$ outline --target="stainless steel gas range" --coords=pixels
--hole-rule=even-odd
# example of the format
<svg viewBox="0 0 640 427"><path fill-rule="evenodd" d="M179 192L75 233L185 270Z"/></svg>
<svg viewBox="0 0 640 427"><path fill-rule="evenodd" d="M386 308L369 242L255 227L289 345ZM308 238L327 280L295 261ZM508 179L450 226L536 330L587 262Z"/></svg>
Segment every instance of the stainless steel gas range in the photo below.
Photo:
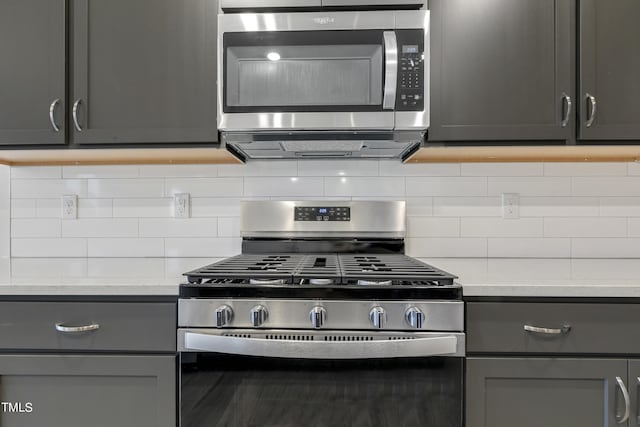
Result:
<svg viewBox="0 0 640 427"><path fill-rule="evenodd" d="M464 311L460 287L452 275L404 254L405 202L310 201L298 202L270 202L243 202L241 216L242 254L184 274L188 280L180 286L178 344L181 355L181 422L183 427L264 425L269 426L390 426L461 427L464 343Z"/></svg>

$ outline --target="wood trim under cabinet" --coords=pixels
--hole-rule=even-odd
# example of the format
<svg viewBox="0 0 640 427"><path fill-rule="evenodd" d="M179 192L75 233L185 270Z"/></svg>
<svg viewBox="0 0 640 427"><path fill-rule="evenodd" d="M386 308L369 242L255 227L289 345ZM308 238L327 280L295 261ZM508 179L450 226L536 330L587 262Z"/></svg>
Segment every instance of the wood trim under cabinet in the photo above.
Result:
<svg viewBox="0 0 640 427"><path fill-rule="evenodd" d="M481 147L426 147L421 149L408 159L406 163L494 162L627 162L640 160L640 145L608 145L606 146L501 146L491 147L487 146Z"/></svg>

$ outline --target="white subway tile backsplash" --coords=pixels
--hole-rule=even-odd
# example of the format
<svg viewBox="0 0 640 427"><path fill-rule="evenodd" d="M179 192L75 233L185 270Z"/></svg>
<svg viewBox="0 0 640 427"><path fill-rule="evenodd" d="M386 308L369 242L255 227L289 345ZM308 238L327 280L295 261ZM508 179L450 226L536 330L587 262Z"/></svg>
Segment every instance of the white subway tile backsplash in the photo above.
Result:
<svg viewBox="0 0 640 427"><path fill-rule="evenodd" d="M113 217L132 218L140 218L173 217L173 199L169 198L134 198L132 199L113 199Z"/></svg>
<svg viewBox="0 0 640 427"><path fill-rule="evenodd" d="M78 218L108 218L113 216L113 203L112 199L78 199L77 214Z"/></svg>
<svg viewBox="0 0 640 427"><path fill-rule="evenodd" d="M11 168L11 180L20 179L57 179L62 178L62 166L16 166Z"/></svg>
<svg viewBox="0 0 640 427"><path fill-rule="evenodd" d="M131 198L162 197L164 194L164 181L161 179L148 179L139 178L135 179L90 179L84 182L88 182L88 197L95 198Z"/></svg>
<svg viewBox="0 0 640 427"><path fill-rule="evenodd" d="M411 237L406 239L405 246L405 251L409 256L420 257L438 258L467 257L487 257L487 239L481 238L417 238Z"/></svg>
<svg viewBox="0 0 640 427"><path fill-rule="evenodd" d="M619 217L623 216L630 217L640 217L640 197L600 197L600 216L608 216Z"/></svg>
<svg viewBox="0 0 640 427"><path fill-rule="evenodd" d="M460 218L443 218L427 217L409 216L407 219L407 235L414 237L460 237Z"/></svg>
<svg viewBox="0 0 640 427"><path fill-rule="evenodd" d="M80 238L13 238L11 241L11 257L55 257L71 257L75 258L82 257L87 257L87 240Z"/></svg>
<svg viewBox="0 0 640 427"><path fill-rule="evenodd" d="M15 199L11 201L11 218L31 218L36 217L36 199Z"/></svg>
<svg viewBox="0 0 640 427"><path fill-rule="evenodd" d="M594 197L520 197L520 217L566 217L599 216L599 199Z"/></svg>
<svg viewBox="0 0 640 427"><path fill-rule="evenodd" d="M88 238L88 257L164 257L164 239L160 238Z"/></svg>
<svg viewBox="0 0 640 427"><path fill-rule="evenodd" d="M309 161L302 161L298 162L298 172L299 176L325 176L329 177L336 176L378 176L379 172L379 162L372 160L342 160L338 161L324 160L311 160Z"/></svg>
<svg viewBox="0 0 640 427"><path fill-rule="evenodd" d="M62 221L62 237L103 237L107 238L114 237L133 237L138 236L138 219L131 219L115 218L111 219L95 218L67 220Z"/></svg>
<svg viewBox="0 0 640 427"><path fill-rule="evenodd" d="M466 237L543 237L543 219L539 218L530 218L510 219L494 218L468 217L466 218L461 218L461 236Z"/></svg>
<svg viewBox="0 0 640 427"><path fill-rule="evenodd" d="M165 258L165 277L176 277L176 284L184 281L187 279L181 275L186 272L191 271L224 259L225 258L213 258L210 257L206 258Z"/></svg>
<svg viewBox="0 0 640 427"><path fill-rule="evenodd" d="M128 279L135 278L141 278L158 277L159 273L164 271L164 258L89 258L87 261L88 277L105 277L124 278Z"/></svg>
<svg viewBox="0 0 640 427"><path fill-rule="evenodd" d="M549 176L623 176L627 175L627 165L624 163L589 162L577 163L567 163L562 162L558 163L544 163L544 175Z"/></svg>
<svg viewBox="0 0 640 427"><path fill-rule="evenodd" d="M165 239L165 257L227 257L239 254L241 250L241 238L231 238L221 237L219 238L169 238Z"/></svg>
<svg viewBox="0 0 640 427"><path fill-rule="evenodd" d="M88 165L75 165L73 166L63 166L62 169L63 178L135 178L139 176L139 166L135 165L102 165L98 166Z"/></svg>
<svg viewBox="0 0 640 427"><path fill-rule="evenodd" d="M461 166L461 176L480 176L484 177L497 176L543 176L543 163L463 163Z"/></svg>
<svg viewBox="0 0 640 427"><path fill-rule="evenodd" d="M243 199L237 198L191 198L191 211L192 217L209 217L232 216L240 216L240 201Z"/></svg>
<svg viewBox="0 0 640 427"><path fill-rule="evenodd" d="M61 219L37 219L15 219L11 220L11 237L61 237Z"/></svg>
<svg viewBox="0 0 640 427"><path fill-rule="evenodd" d="M236 237L240 236L240 217L219 217L218 220L218 237Z"/></svg>
<svg viewBox="0 0 640 427"><path fill-rule="evenodd" d="M553 258L566 258L571 256L571 239L555 238L488 238L488 257L511 258L532 258L536 257Z"/></svg>
<svg viewBox="0 0 640 427"><path fill-rule="evenodd" d="M487 177L406 177L406 195L410 197L423 196L487 196Z"/></svg>
<svg viewBox="0 0 640 427"><path fill-rule="evenodd" d="M64 195L76 194L79 197L87 197L87 180L57 179L14 179L11 183L11 197L15 199L22 198L37 198L41 199L52 198L60 198Z"/></svg>
<svg viewBox="0 0 640 427"><path fill-rule="evenodd" d="M404 198L405 192L405 183L404 178L392 177L325 177L325 196L356 196L393 197Z"/></svg>
<svg viewBox="0 0 640 427"><path fill-rule="evenodd" d="M640 196L640 177L572 177L572 194L576 196Z"/></svg>
<svg viewBox="0 0 640 427"><path fill-rule="evenodd" d="M87 258L13 258L11 261L11 275L14 277L34 277L47 278L58 277L63 278L86 277L87 273Z"/></svg>
<svg viewBox="0 0 640 427"><path fill-rule="evenodd" d="M627 218L574 218L544 218L544 233L545 237L623 237L627 236Z"/></svg>
<svg viewBox="0 0 640 427"><path fill-rule="evenodd" d="M11 199L4 224L14 257L42 260L49 257L64 258L46 268L55 276L88 271L86 257L152 258L167 273L176 274L240 252L240 200L405 200L407 204L407 250L410 255L421 257L582 257L640 256L636 246L640 240L640 163L495 163L403 164L397 161L377 160L328 161L324 160L286 161L253 161L245 165L162 165L6 167L6 200ZM518 193L520 197L520 219L502 219L501 193ZM173 218L173 194L191 193L191 218ZM78 195L78 219L62 220L62 195ZM66 273L62 266L70 257L83 260ZM30 262L25 260L17 269L26 273ZM91 261L95 272L107 266ZM124 267L136 265L123 260Z"/></svg>
<svg viewBox="0 0 640 427"><path fill-rule="evenodd" d="M410 163L404 164L397 160L381 160L379 166L379 176L405 176L442 177L449 177L460 176L461 165L456 163Z"/></svg>
<svg viewBox="0 0 640 427"><path fill-rule="evenodd" d="M488 195L498 196L504 193L517 193L523 196L567 196L571 194L571 178L567 177L488 177Z"/></svg>
<svg viewBox="0 0 640 427"><path fill-rule="evenodd" d="M433 198L429 197L409 197L405 198L406 204L406 208L407 216L429 216L433 215Z"/></svg>
<svg viewBox="0 0 640 427"><path fill-rule="evenodd" d="M174 218L167 219L161 218L149 218L145 219L140 219L140 237L216 237L218 230L218 218L188 218L190 219Z"/></svg>
<svg viewBox="0 0 640 427"><path fill-rule="evenodd" d="M433 197L433 216L486 217L497 217L502 215L501 200L499 197Z"/></svg>
<svg viewBox="0 0 640 427"><path fill-rule="evenodd" d="M265 176L279 176L281 177L298 176L298 162L295 160L273 160L271 161L251 161L246 164L226 164L218 166L218 176L225 176L238 177L247 176L256 176L260 177Z"/></svg>
<svg viewBox="0 0 640 427"><path fill-rule="evenodd" d="M185 177L189 178L198 177L216 177L218 174L218 165L206 164L181 164L177 165L141 165L139 168L139 173L141 177L153 178L176 177Z"/></svg>
<svg viewBox="0 0 640 427"><path fill-rule="evenodd" d="M571 239L572 244L571 256L575 258L640 258L640 238L575 238Z"/></svg>
<svg viewBox="0 0 640 427"><path fill-rule="evenodd" d="M324 188L324 182L322 177L248 177L244 179L244 195L256 197L271 196L307 196L322 195Z"/></svg>
<svg viewBox="0 0 640 427"><path fill-rule="evenodd" d="M190 193L192 198L199 197L238 197L242 196L243 190L243 178L166 178L166 186L165 197L172 197L178 193Z"/></svg>

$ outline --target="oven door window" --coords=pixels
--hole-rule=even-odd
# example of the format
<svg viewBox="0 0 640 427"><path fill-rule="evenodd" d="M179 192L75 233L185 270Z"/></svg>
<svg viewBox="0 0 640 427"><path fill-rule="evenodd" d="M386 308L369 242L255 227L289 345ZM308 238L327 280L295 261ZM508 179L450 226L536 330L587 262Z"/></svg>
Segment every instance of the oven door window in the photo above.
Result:
<svg viewBox="0 0 640 427"><path fill-rule="evenodd" d="M228 426L233 427L258 426L361 426L382 427L387 426L462 427L462 383L463 359L457 357L360 360L341 361L282 359L221 355L213 353L188 353L182 362L181 413L182 427Z"/></svg>
<svg viewBox="0 0 640 427"><path fill-rule="evenodd" d="M384 47L382 30L364 30L360 31L303 31L279 32L225 33L223 38L224 58L224 112L265 112L382 111L384 76Z"/></svg>

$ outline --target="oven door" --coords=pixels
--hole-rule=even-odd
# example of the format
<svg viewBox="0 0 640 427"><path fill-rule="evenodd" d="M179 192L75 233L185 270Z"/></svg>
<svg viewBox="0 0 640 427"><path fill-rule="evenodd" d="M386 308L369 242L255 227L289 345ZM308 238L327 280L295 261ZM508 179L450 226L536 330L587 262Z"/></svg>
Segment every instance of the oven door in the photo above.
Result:
<svg viewBox="0 0 640 427"><path fill-rule="evenodd" d="M464 334L397 333L274 331L181 330L178 337L181 354L181 427L228 426L390 426L463 427L463 368Z"/></svg>
<svg viewBox="0 0 640 427"><path fill-rule="evenodd" d="M219 97L218 126L222 131L271 130L364 129L393 130L398 74L398 51L394 12L344 12L340 13L239 14L219 15L218 62Z"/></svg>

